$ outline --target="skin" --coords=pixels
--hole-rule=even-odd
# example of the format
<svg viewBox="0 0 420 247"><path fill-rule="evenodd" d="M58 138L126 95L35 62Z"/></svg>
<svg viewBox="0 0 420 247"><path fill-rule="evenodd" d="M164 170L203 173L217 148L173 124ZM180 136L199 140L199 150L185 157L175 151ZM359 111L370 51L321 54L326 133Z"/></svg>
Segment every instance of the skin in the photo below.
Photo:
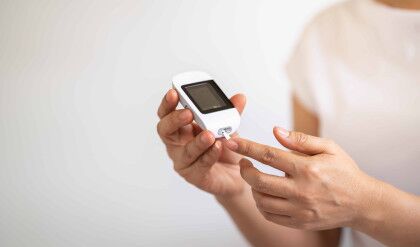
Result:
<svg viewBox="0 0 420 247"><path fill-rule="evenodd" d="M254 195L253 190L247 193L231 198L216 196L217 199L230 215L240 230L253 246L338 246L341 232L340 228L318 231L310 231L290 228L279 225L270 225L268 221L261 220L261 214L256 213L255 208L258 212L262 211L258 208L261 206L257 201L250 202L250 194ZM319 122L317 117L304 108L295 98L293 101L293 109L294 127L299 130L316 135L318 131Z"/></svg>
<svg viewBox="0 0 420 247"><path fill-rule="evenodd" d="M420 242L420 197L401 191L390 185L375 179L362 172L354 161L336 144L332 140L311 136L300 132L288 131L281 128L274 128L274 135L281 145L298 153L292 153L237 137L229 141L227 145L231 150L269 165L286 173L287 177L281 177L265 174L257 170L248 159L240 160L241 174L244 179L252 188L253 196L262 215L269 221L288 227L309 230L320 230L341 227L349 227L367 234L388 246L418 246Z"/></svg>
<svg viewBox="0 0 420 247"><path fill-rule="evenodd" d="M218 196L223 196L230 197L244 192L247 186L241 177L238 163L242 156L235 153L226 148L219 139L216 141L212 133L208 131L203 131L197 124L193 123L193 116L191 111L187 109L175 110L179 100L177 92L172 88L162 100L158 113L160 120L157 126L157 130L159 135L166 146L169 157L173 160L174 170L188 182L205 191ZM240 113L245 105L245 97L239 94L230 99Z"/></svg>
<svg viewBox="0 0 420 247"><path fill-rule="evenodd" d="M202 190L213 194L219 203L224 207L240 230L251 244L255 246L337 246L339 234L338 230L320 231L308 231L289 228L267 221L257 208L251 192L251 187L241 178L239 162L243 156L235 153L227 148L225 143L215 139L211 132L201 130L192 120L193 116L190 110L176 110L179 98L175 90L171 89L163 98L158 110L159 121L157 125L157 131L165 145L169 156L173 162L174 170L188 182ZM240 113L244 109L246 101L245 96L238 94L230 99ZM313 118L301 119L316 124L317 119Z"/></svg>
<svg viewBox="0 0 420 247"><path fill-rule="evenodd" d="M375 0L378 2L387 5L391 7L398 8L406 9L419 10L420 8L420 1L416 0Z"/></svg>
<svg viewBox="0 0 420 247"><path fill-rule="evenodd" d="M175 110L179 100L176 91L170 90L163 99L158 111L160 119L157 128L159 134L166 146L169 155L174 162L174 168L185 180L203 190L213 194L230 215L235 223L247 239L255 246L338 246L340 228L346 226L365 233L389 246L418 246L420 239L418 232L420 228L420 198L399 190L392 186L368 176L360 170L355 162L333 141L297 132L274 128L273 133L278 142L295 153L292 153L244 139L237 136L229 141L216 141L210 132L202 130L192 122L192 113L188 110ZM298 101L294 100L295 120L301 123L295 125L310 130L319 124L317 118L302 107ZM281 177L260 173L244 156L250 157L285 172L287 176ZM231 100L240 113L245 108L245 96L235 95ZM311 124L305 125L303 120L307 120Z"/></svg>
<svg viewBox="0 0 420 247"><path fill-rule="evenodd" d="M193 121L192 113L188 110L175 110L179 100L176 91L172 89L164 96L158 110L159 122L156 128L167 149L168 154L173 162L174 170L188 182L202 190L214 195L217 201L223 206L242 233L253 246L338 246L341 228L346 226L365 233L389 246L418 246L420 242L420 197L401 191L390 185L366 175L348 155L333 141L315 137L319 135L319 121L317 116L306 109L294 98L293 102L294 128L298 133L274 127L273 134L283 146L294 152L290 153L241 138L237 135L231 142L216 140L210 132L201 130ZM286 172L287 177L277 177L258 172L244 156L253 158ZM381 3L394 7L410 9L420 9L420 1L408 1L376 0ZM239 94L232 97L231 101L240 113L244 110L246 100L244 96Z"/></svg>

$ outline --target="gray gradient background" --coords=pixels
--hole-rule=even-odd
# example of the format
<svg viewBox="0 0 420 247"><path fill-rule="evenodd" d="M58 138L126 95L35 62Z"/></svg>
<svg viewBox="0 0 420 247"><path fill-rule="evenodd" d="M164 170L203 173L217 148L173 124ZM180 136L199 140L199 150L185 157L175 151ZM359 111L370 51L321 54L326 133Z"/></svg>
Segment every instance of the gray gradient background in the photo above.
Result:
<svg viewBox="0 0 420 247"><path fill-rule="evenodd" d="M164 93L170 86L170 79L173 74L191 69L201 69L210 72L228 93L242 92L248 95L248 107L244 115L240 133L244 136L273 145L277 145L270 133L273 125L290 127L289 108L289 85L282 68L301 30L310 17L334 0L313 1L309 0L289 1L198 0L82 1L0 1L0 246L226 246L242 246L246 244L225 213L210 196L187 184L173 172L163 146L155 133L156 109Z"/></svg>

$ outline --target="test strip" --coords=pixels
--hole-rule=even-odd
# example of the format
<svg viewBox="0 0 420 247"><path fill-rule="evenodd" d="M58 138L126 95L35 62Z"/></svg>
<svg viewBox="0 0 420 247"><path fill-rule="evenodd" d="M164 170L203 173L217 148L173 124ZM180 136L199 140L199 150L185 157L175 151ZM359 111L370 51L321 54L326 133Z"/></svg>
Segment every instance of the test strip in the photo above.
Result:
<svg viewBox="0 0 420 247"><path fill-rule="evenodd" d="M224 131L222 131L223 136L228 140L231 138L229 134Z"/></svg>

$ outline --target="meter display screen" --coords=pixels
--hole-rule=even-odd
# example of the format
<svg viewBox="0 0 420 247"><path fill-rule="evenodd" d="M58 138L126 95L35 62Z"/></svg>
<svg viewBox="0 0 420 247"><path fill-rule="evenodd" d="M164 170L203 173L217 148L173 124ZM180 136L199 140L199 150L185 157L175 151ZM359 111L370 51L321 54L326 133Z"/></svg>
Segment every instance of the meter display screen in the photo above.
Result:
<svg viewBox="0 0 420 247"><path fill-rule="evenodd" d="M234 107L230 101L213 80L208 80L210 81L206 81L183 85L182 88L191 100L200 111L203 114L222 110L232 108Z"/></svg>

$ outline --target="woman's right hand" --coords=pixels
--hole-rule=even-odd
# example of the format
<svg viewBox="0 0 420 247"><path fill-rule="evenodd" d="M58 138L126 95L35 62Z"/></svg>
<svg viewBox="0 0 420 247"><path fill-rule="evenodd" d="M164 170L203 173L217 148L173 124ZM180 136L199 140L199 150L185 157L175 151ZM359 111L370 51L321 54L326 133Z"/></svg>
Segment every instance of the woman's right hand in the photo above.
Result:
<svg viewBox="0 0 420 247"><path fill-rule="evenodd" d="M213 134L206 130L202 130L197 124L193 122L193 115L191 111L187 109L176 110L179 100L176 90L172 89L164 97L158 109L158 115L160 119L157 125L157 130L159 135L166 146L167 152L173 163L175 171L187 181L197 187L214 195L219 197L239 195L245 190L246 184L240 175L239 161L241 156L229 150L222 141L216 140ZM240 113L244 110L246 100L244 95L238 94L231 98L232 103Z"/></svg>

